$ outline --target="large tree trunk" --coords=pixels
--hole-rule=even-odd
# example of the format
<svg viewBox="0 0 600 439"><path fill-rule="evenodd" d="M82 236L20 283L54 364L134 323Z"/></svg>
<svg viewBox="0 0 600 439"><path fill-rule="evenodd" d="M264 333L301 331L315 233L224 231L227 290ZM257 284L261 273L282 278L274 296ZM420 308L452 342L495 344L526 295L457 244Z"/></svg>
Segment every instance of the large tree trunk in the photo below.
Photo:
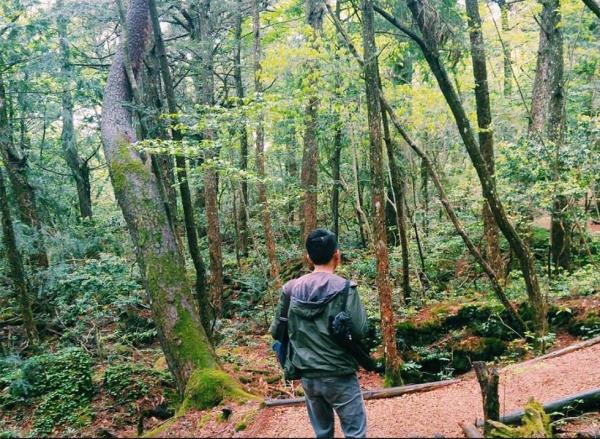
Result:
<svg viewBox="0 0 600 439"><path fill-rule="evenodd" d="M546 304L541 292L536 271L535 262L530 250L509 220L503 205L495 189L495 185L475 138L469 120L454 86L441 62L437 38L438 32L436 20L430 18L428 8L423 0L408 0L408 5L421 33L421 37L400 24L378 7L378 11L393 24L416 41L423 53L453 114L459 132L480 181L483 195L494 215L494 219L520 263L530 302L534 310L533 323L535 331L540 336L546 332Z"/></svg>
<svg viewBox="0 0 600 439"><path fill-rule="evenodd" d="M302 245L310 232L317 227L317 212L318 168L319 156L317 136L318 132L318 120L319 104L318 91L314 86L314 71L319 67L313 62L309 62L307 76L310 82L307 86L309 90L308 102L305 111L305 127L301 174L301 185L303 192L302 216L303 228ZM305 6L306 10L306 20L312 29L312 45L318 51L318 41L322 28L324 9L322 0L306 0Z"/></svg>
<svg viewBox="0 0 600 439"><path fill-rule="evenodd" d="M30 185L28 177L28 158L25 152L13 142L12 125L8 113L8 103L3 79L0 74L0 155L5 163L6 169L18 207L19 219L28 226L32 234L32 241L34 245L34 251L31 257L31 262L42 268L48 267L48 259L41 233L41 222L38 215L34 188Z"/></svg>
<svg viewBox="0 0 600 439"><path fill-rule="evenodd" d="M196 297L200 311L202 324L207 334L211 334L212 324L211 307L206 286L206 268L200 252L196 231L196 225L187 174L187 164L184 156L179 153L176 157L178 184L180 191L184 216L184 221L189 251L196 273ZM155 0L149 0L149 7L155 42L159 60L161 75L164 86L169 114L174 115L178 113L174 87L161 30L158 13ZM180 131L173 127L178 120L172 120L171 136L174 141L182 141L182 136Z"/></svg>
<svg viewBox="0 0 600 439"><path fill-rule="evenodd" d="M124 52L122 47L115 57L106 84L102 109L101 135L105 154L115 194L122 211L135 247L143 284L149 296L152 311L162 348L170 368L175 378L180 395L188 398L189 403L195 403L194 392L198 381L208 374L222 376L220 372L210 343L203 328L186 275L184 261L162 199L157 178L153 172L150 159L135 149L137 138L132 123L131 105L133 101L131 89L125 70ZM143 56L150 32L148 0L131 0L127 20L130 38L125 42L134 77L138 78ZM223 385L224 379L210 381L208 393ZM194 385L185 390L188 380Z"/></svg>
<svg viewBox="0 0 600 439"><path fill-rule="evenodd" d="M479 147L492 181L495 187L495 169L494 146L491 111L489 95L486 61L485 45L481 28L481 20L477 0L466 0L466 9L468 17L469 31L471 46L471 55L473 67L473 74L475 81L475 93L479 134ZM486 258L500 280L505 274L504 265L499 243L499 232L492 213L487 202L484 201L482 213L486 243Z"/></svg>
<svg viewBox="0 0 600 439"><path fill-rule="evenodd" d="M541 0L543 8L539 19L540 33L537 64L532 96L531 115L529 130L532 141L541 140L548 148L553 147L555 156L552 173L555 181L559 181L562 168L560 152L564 139L565 111L564 78L563 39L560 6L560 0ZM566 211L570 202L567 196L556 193L551 208L551 255L554 266L569 269L571 260L571 222Z"/></svg>
<svg viewBox="0 0 600 439"><path fill-rule="evenodd" d="M218 178L217 171L211 163L212 159L217 159L217 150L211 145L206 152L206 164L203 177L205 210L210 261L210 277L209 284L213 306L217 315L221 313L222 305L223 279L223 262L218 203ZM201 88L200 103L207 109L214 105L214 59L213 55L214 47L214 30L211 13L211 0L201 0L194 11L198 16L198 27L196 37L200 43L201 59ZM216 136L211 126L204 129L203 136L204 141L213 142Z"/></svg>
<svg viewBox="0 0 600 439"><path fill-rule="evenodd" d="M377 282L379 295L381 318L381 326L385 351L386 385L391 386L398 385L401 381L400 371L401 361L397 351L391 287L389 280L387 237L385 218L385 199L382 124L379 91L379 83L377 57L377 49L375 45L373 3L369 0L363 0L361 5L362 13L362 32L365 63L364 67L370 143L371 181L373 209L373 226L374 230L373 243L377 265Z"/></svg>
<svg viewBox="0 0 600 439"><path fill-rule="evenodd" d="M248 183L245 174L248 168L248 151L249 147L248 140L248 130L244 119L239 126L240 148L240 170L242 171L241 188L241 199L238 217L239 225L239 239L238 248L242 256L247 256L248 252L249 235L248 226L248 207L249 203L248 190ZM237 7L235 27L234 66L234 79L239 108L243 106L245 97L242 74L241 57L242 33L242 5L241 0L238 0Z"/></svg>
<svg viewBox="0 0 600 439"><path fill-rule="evenodd" d="M70 52L67 34L68 18L64 13L64 2L59 0L56 5L57 10L61 12L57 21L58 34L60 42L61 64L61 71L65 83L62 95L62 120L63 124L62 128L61 141L64 158L71 171L76 184L80 214L83 219L92 217L91 187L90 180L90 170L87 161L80 157L77 150L76 138L73 119L73 102L71 92L73 74L70 59Z"/></svg>
<svg viewBox="0 0 600 439"><path fill-rule="evenodd" d="M38 339L38 335L32 311L31 301L29 288L21 255L17 247L16 241L4 179L4 175L0 166L0 212L2 215L2 222L3 242L10 270L10 276L14 286L18 302L20 306L21 316L28 339L31 344L36 344Z"/></svg>
<svg viewBox="0 0 600 439"><path fill-rule="evenodd" d="M261 110L256 126L256 164L258 180L257 184L259 200L261 206L262 216L262 220L265 236L265 240L270 269L271 279L275 288L280 290L281 284L279 273L279 265L276 254L276 247L271 224L271 218L266 190L265 179L264 136L264 115ZM255 92L258 100L262 99L263 88L261 81L261 51L260 28L260 0L254 0L252 18L253 16L253 30L254 40L253 61L255 84Z"/></svg>

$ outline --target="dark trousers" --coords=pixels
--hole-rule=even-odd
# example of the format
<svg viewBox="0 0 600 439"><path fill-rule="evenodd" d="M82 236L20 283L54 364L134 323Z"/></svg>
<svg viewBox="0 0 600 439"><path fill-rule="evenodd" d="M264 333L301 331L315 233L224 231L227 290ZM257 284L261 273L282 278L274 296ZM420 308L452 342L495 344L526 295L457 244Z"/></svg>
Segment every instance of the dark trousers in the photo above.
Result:
<svg viewBox="0 0 600 439"><path fill-rule="evenodd" d="M332 438L334 434L334 409L339 417L342 429L345 437L358 438L366 437L367 424L365 407L358 381L356 374L342 376L318 378L302 378L302 384L306 398L306 403L309 417L317 438Z"/></svg>

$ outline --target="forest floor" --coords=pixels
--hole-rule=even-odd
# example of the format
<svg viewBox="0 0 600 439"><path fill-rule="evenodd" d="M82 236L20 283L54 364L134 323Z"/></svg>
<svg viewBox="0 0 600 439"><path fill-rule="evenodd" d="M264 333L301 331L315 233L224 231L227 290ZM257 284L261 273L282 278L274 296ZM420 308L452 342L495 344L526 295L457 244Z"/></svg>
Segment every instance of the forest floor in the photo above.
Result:
<svg viewBox="0 0 600 439"><path fill-rule="evenodd" d="M400 397L381 400L366 401L368 420L368 435L372 437L432 437L436 435L447 437L463 437L459 421L473 422L483 416L480 389L474 374L470 372L455 384L427 392L405 395ZM600 344L596 344L591 347L553 358L522 366L518 363L507 367L501 370L500 385L501 413L522 408L532 396L543 403L597 387L600 382L600 367L597 362L600 357ZM272 409L263 410L252 426L243 433L244 437L309 437L313 433L303 406L294 408ZM339 423L336 429L340 435Z"/></svg>
<svg viewBox="0 0 600 439"><path fill-rule="evenodd" d="M431 391L405 395L394 398L366 401L368 421L368 436L375 437L464 437L459 422L463 421L472 422L482 417L481 398L480 390L474 372L462 376L457 383ZM600 342L589 347L559 356L530 363L516 363L501 369L500 384L501 413L522 408L532 396L543 403L597 387L600 382ZM215 409L211 412L191 412L155 432L159 437L312 437L313 433L304 406L295 406L283 408L260 408L258 401L240 406L232 406L233 415L226 421L220 415L222 409ZM565 427L564 431L570 436L597 428L600 420L593 414ZM377 384L370 376L360 377L364 388L371 388ZM336 419L336 437L342 435L339 423Z"/></svg>

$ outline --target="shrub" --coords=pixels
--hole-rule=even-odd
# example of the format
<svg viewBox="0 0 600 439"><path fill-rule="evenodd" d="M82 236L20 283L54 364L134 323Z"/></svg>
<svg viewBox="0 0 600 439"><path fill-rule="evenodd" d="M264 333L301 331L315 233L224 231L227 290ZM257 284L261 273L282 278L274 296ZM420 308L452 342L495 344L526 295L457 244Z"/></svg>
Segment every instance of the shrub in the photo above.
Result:
<svg viewBox="0 0 600 439"><path fill-rule="evenodd" d="M103 382L104 388L108 394L114 398L119 403L123 403L135 400L141 398L150 394L153 388L164 386L173 387L174 383L171 376L168 372L159 371L135 364L124 363L122 364L115 364L108 367L105 372Z"/></svg>

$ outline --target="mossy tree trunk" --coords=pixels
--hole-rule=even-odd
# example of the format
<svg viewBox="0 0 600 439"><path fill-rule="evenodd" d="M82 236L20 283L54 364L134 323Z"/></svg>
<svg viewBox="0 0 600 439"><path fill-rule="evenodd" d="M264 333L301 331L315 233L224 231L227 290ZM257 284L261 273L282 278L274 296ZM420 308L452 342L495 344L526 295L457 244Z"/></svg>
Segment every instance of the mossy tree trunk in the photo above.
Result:
<svg viewBox="0 0 600 439"><path fill-rule="evenodd" d="M17 300L20 306L21 316L26 333L30 344L36 344L38 339L38 335L32 311L30 293L21 255L17 247L11 214L4 179L4 174L0 167L0 212L2 216L2 222L3 242L10 270L10 277L14 286Z"/></svg>
<svg viewBox="0 0 600 439"><path fill-rule="evenodd" d="M375 252L377 267L377 285L379 294L381 321L385 353L386 385L391 386L397 385L401 382L400 369L402 363L397 351L391 287L389 280L389 267L385 218L385 201L383 143L381 110L379 94L379 82L377 58L377 49L375 44L374 27L374 14L372 0L363 0L361 5L362 19L362 31L364 55L364 75L365 79L370 145L371 181L373 212L373 245Z"/></svg>
<svg viewBox="0 0 600 439"><path fill-rule="evenodd" d="M150 299L153 318L157 328L162 349L176 381L180 395L185 397L188 405L201 404L205 395L213 395L212 403L220 394L221 399L233 395L239 388L236 383L219 369L212 347L203 328L190 286L187 280L183 257L179 247L162 198L157 178L153 171L150 158L135 149L137 138L133 127L131 106L133 98L125 69L123 47L114 58L106 84L102 109L101 135L105 154L116 198L120 206L134 244L144 286ZM150 36L150 20L148 0L131 0L127 17L127 26L129 30L128 52L134 76L138 78L144 52ZM210 387L203 389L204 395L197 395L199 381Z"/></svg>
<svg viewBox="0 0 600 439"><path fill-rule="evenodd" d="M489 93L485 45L481 28L478 0L466 0L466 10L468 18L470 40L471 44L471 55L475 85L476 110L479 130L478 134L480 151L491 177L492 182L495 187L495 170L494 143L492 125L492 118ZM486 241L486 258L500 280L504 277L505 269L499 243L499 231L488 203L484 201L482 209L482 215L484 227L484 234Z"/></svg>
<svg viewBox="0 0 600 439"><path fill-rule="evenodd" d="M70 170L76 185L80 215L83 218L92 218L92 210L90 172L88 161L79 155L77 148L73 116L73 99L71 93L71 89L74 84L72 80L73 76L72 67L70 59L70 51L67 33L68 18L64 13L64 2L59 0L56 5L57 10L59 10L60 14L57 20L57 28L60 41L61 67L61 72L65 83L63 87L62 98L62 123L61 142L64 158Z"/></svg>
<svg viewBox="0 0 600 439"><path fill-rule="evenodd" d="M176 160L178 184L180 192L184 217L184 224L186 232L188 247L196 275L196 281L195 290L202 323L207 334L211 333L212 325L211 306L207 291L206 278L206 268L199 247L196 227L196 223L188 180L186 158L182 155L177 153ZM172 125L176 124L178 112L174 86L161 30L158 12L155 0L149 0L149 7L153 33L160 67L160 73L164 87L169 114L176 119L171 121ZM171 138L175 141L181 141L183 137L180 131L171 127Z"/></svg>

